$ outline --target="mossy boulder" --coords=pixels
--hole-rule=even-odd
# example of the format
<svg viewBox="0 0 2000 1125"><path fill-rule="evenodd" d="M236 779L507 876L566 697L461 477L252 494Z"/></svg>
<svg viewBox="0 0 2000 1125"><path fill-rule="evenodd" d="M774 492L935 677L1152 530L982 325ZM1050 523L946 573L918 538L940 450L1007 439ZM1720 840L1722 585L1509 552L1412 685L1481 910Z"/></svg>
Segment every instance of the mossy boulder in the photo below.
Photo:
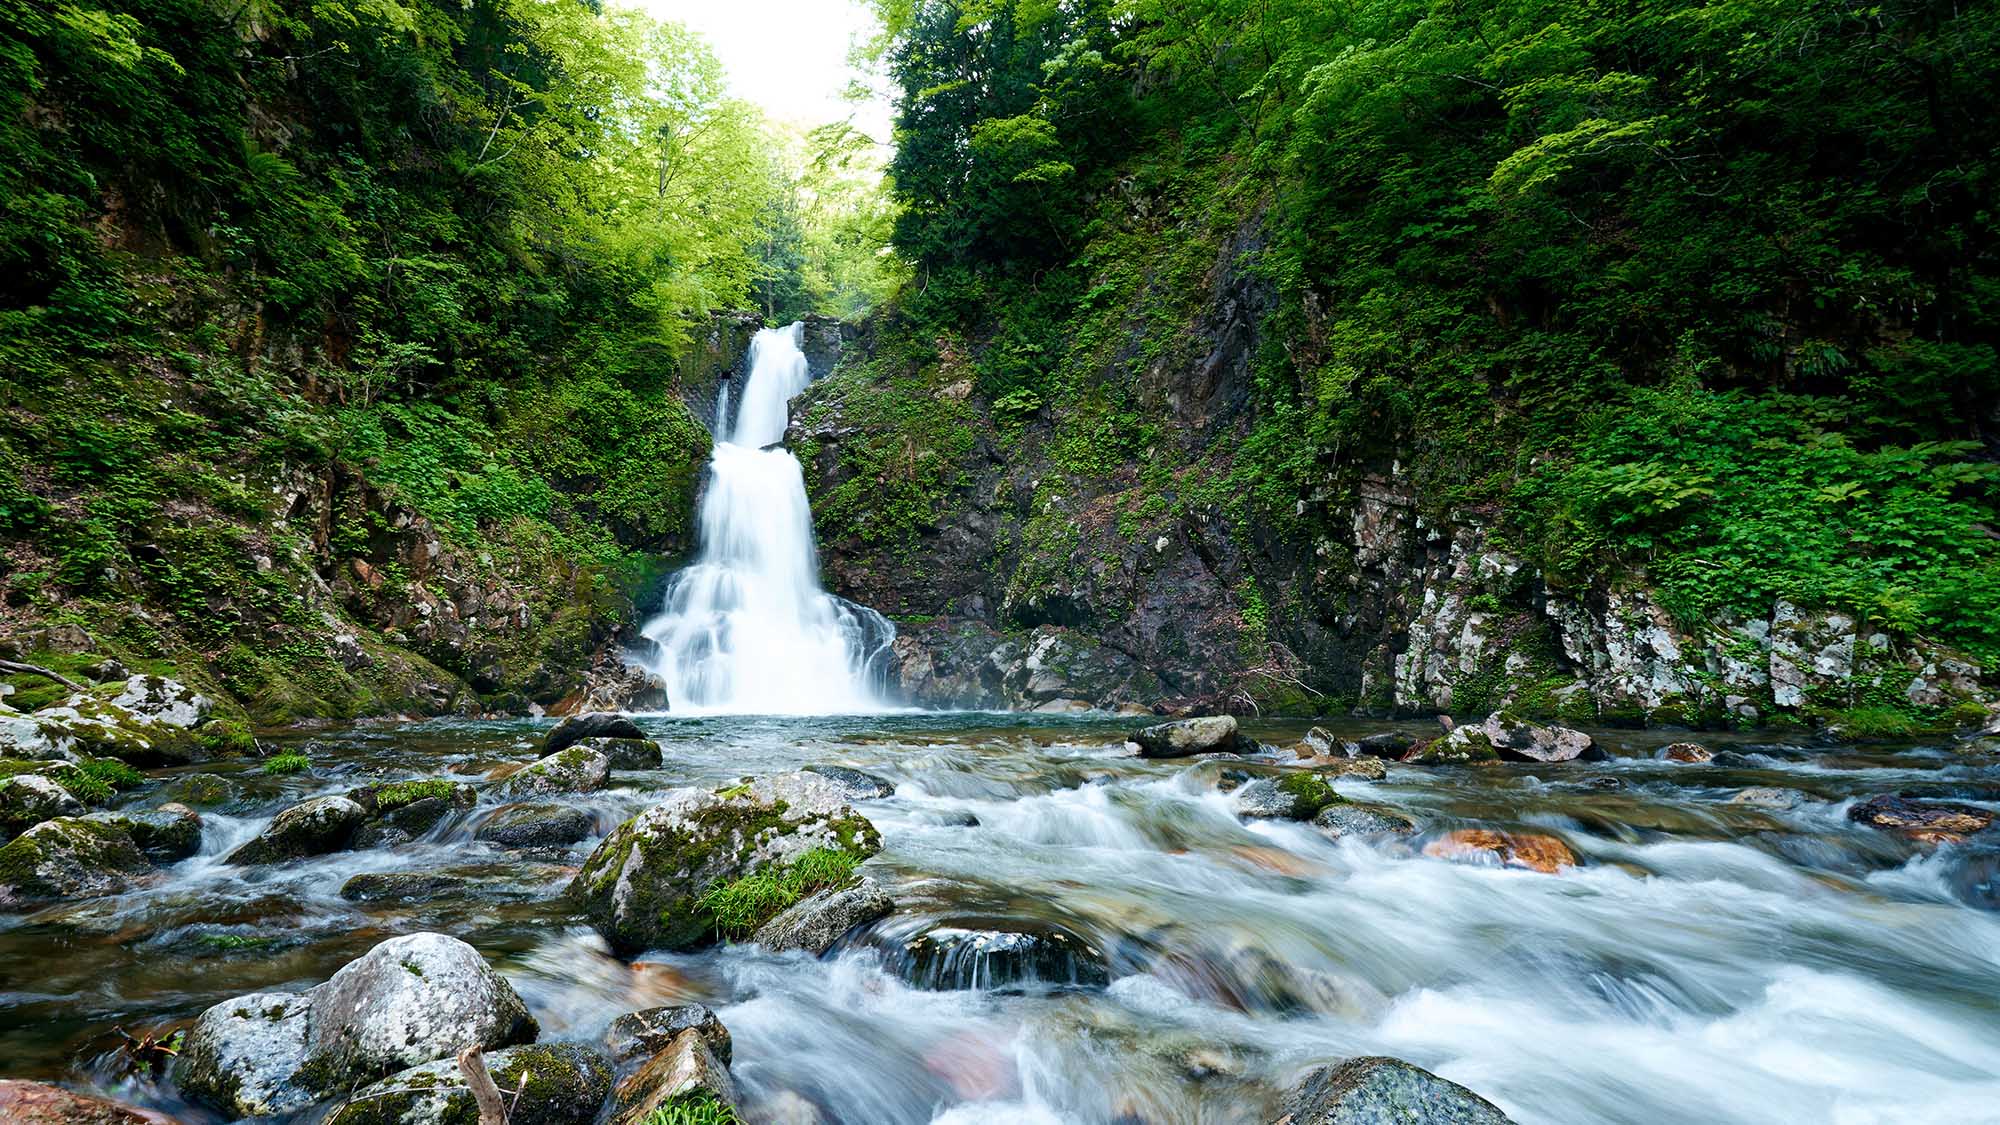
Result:
<svg viewBox="0 0 2000 1125"><path fill-rule="evenodd" d="M368 818L366 810L359 804L343 796L326 796L308 800L280 811L256 838L241 846L228 856L226 863L238 865L268 864L340 851L350 846L357 831Z"/></svg>
<svg viewBox="0 0 2000 1125"><path fill-rule="evenodd" d="M200 815L186 806L171 803L155 809L91 813L85 819L114 826L128 833L146 856L155 863L172 863L189 858L201 850L202 822Z"/></svg>
<svg viewBox="0 0 2000 1125"><path fill-rule="evenodd" d="M610 758L601 745L593 742L581 742L551 754L513 773L498 785L497 791L503 798L517 800L556 794L593 792L603 787L610 771Z"/></svg>
<svg viewBox="0 0 2000 1125"><path fill-rule="evenodd" d="M370 814L370 820L358 829L352 842L354 847L375 847L405 842L427 833L448 817L471 809L477 804L477 792L470 785L445 779L427 779L371 785L343 794Z"/></svg>
<svg viewBox="0 0 2000 1125"><path fill-rule="evenodd" d="M1481 726L1459 726L1443 736L1412 750L1405 760L1413 763L1427 765L1452 764L1468 764L1499 761L1500 754Z"/></svg>
<svg viewBox="0 0 2000 1125"><path fill-rule="evenodd" d="M1238 815L1256 819L1310 820L1326 807L1346 802L1345 798L1335 791L1323 776L1313 772L1298 770L1273 778L1260 778L1240 787L1232 797Z"/></svg>
<svg viewBox="0 0 2000 1125"><path fill-rule="evenodd" d="M198 809L214 809L233 805L241 799L243 789L235 782L213 773L194 773L177 777L164 787L161 794L175 802Z"/></svg>
<svg viewBox="0 0 2000 1125"><path fill-rule="evenodd" d="M1138 746L1140 756L1148 758L1176 758L1211 752L1238 753L1255 749L1255 744L1241 737L1234 717L1226 715L1189 718L1151 726L1136 731L1130 738Z"/></svg>
<svg viewBox="0 0 2000 1125"><path fill-rule="evenodd" d="M457 890L465 885L464 878L435 872L364 872L351 877L341 886L340 895L344 900L363 903L424 901Z"/></svg>
<svg viewBox="0 0 2000 1125"><path fill-rule="evenodd" d="M58 817L82 815L86 811L84 805L54 778L38 773L23 773L0 780L0 841L11 840L35 825Z"/></svg>
<svg viewBox="0 0 2000 1125"><path fill-rule="evenodd" d="M588 1125L596 1119L611 1090L612 1070L605 1058L589 1048L571 1043L515 1046L486 1055L487 1069L501 1090L522 1090L518 1098L509 1097L508 1125ZM453 1055L395 1073L359 1091L325 1118L324 1125L470 1125L477 1120L477 1107Z"/></svg>
<svg viewBox="0 0 2000 1125"><path fill-rule="evenodd" d="M741 878L769 865L789 863L815 849L837 849L863 858L880 850L876 828L852 808L838 784L813 774L796 773L757 778L722 790L691 788L672 791L663 801L619 826L594 850L566 893L617 952L629 954L652 948L686 950L704 947L715 940L713 916L695 903L709 887Z"/></svg>
<svg viewBox="0 0 2000 1125"><path fill-rule="evenodd" d="M887 916L894 910L894 903L873 878L861 877L846 886L830 888L811 894L781 911L757 929L752 940L774 952L801 950L816 957L822 955L854 928Z"/></svg>
<svg viewBox="0 0 2000 1125"><path fill-rule="evenodd" d="M600 738L585 740L577 744L585 745L603 752L613 770L647 770L659 768L664 760L659 743L643 738Z"/></svg>
<svg viewBox="0 0 2000 1125"><path fill-rule="evenodd" d="M130 834L118 826L80 817L62 817L36 824L0 849L0 908L19 908L46 902L119 893L130 887L134 878L151 870L151 864Z"/></svg>
<svg viewBox="0 0 2000 1125"><path fill-rule="evenodd" d="M299 1076L305 1062L310 994L256 993L212 1005L195 1020L171 1068L169 1075L183 1097L236 1117L278 1116L303 1110L319 1097Z"/></svg>
<svg viewBox="0 0 2000 1125"><path fill-rule="evenodd" d="M132 676L114 691L76 692L58 706L44 708L29 717L39 726L42 738L68 741L77 751L119 759L141 766L181 764L192 761L209 747L201 729L209 722L214 703L178 681L157 676Z"/></svg>

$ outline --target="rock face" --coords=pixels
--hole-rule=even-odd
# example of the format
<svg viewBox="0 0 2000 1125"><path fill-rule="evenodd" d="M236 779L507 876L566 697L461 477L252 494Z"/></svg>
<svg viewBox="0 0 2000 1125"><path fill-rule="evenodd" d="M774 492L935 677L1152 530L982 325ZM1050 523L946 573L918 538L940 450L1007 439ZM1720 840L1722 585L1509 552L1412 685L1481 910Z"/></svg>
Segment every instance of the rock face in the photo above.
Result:
<svg viewBox="0 0 2000 1125"><path fill-rule="evenodd" d="M9 841L37 823L63 816L81 816L86 811L82 803L53 778L37 774L20 774L0 781L0 842Z"/></svg>
<svg viewBox="0 0 2000 1125"><path fill-rule="evenodd" d="M632 953L650 948L693 949L713 941L713 919L694 903L710 886L745 876L769 864L787 863L816 848L840 849L864 858L880 849L879 836L873 825L853 810L838 784L813 774L797 773L758 778L724 790L683 789L618 827L591 853L566 893L617 952Z"/></svg>
<svg viewBox="0 0 2000 1125"><path fill-rule="evenodd" d="M1231 716L1222 715L1186 719L1143 728L1132 735L1132 741L1138 745L1140 756L1148 758L1169 758L1184 757L1207 752L1239 752L1239 737L1236 720Z"/></svg>
<svg viewBox="0 0 2000 1125"><path fill-rule="evenodd" d="M1504 866L1525 868L1544 873L1556 873L1564 868L1580 865L1580 860L1567 845L1551 836L1526 833L1506 833L1480 829L1465 829L1451 832L1425 845L1422 852L1430 857L1466 861L1498 862Z"/></svg>
<svg viewBox="0 0 2000 1125"><path fill-rule="evenodd" d="M0 908L18 908L51 901L118 893L129 887L135 877L151 870L151 864L131 835L119 826L83 817L62 817L37 824L0 849Z"/></svg>
<svg viewBox="0 0 2000 1125"><path fill-rule="evenodd" d="M596 1051L570 1043L510 1047L484 1056L496 1086L506 1091L521 1090L518 1100L509 1095L509 1125L591 1125L611 1090L612 1068ZM439 1125L477 1121L477 1107L454 1055L398 1072L357 1092L325 1119L325 1125Z"/></svg>
<svg viewBox="0 0 2000 1125"><path fill-rule="evenodd" d="M551 794L592 792L603 787L610 771L610 759L601 744L594 742L577 742L562 750L550 754L507 777L497 788L502 797L516 800Z"/></svg>
<svg viewBox="0 0 2000 1125"><path fill-rule="evenodd" d="M850 886L826 890L810 895L782 911L756 931L753 941L775 952L802 950L819 957L855 927L887 916L894 908L893 902L874 879L863 877Z"/></svg>
<svg viewBox="0 0 2000 1125"><path fill-rule="evenodd" d="M695 1030L704 1040L713 1054L726 1066L732 1059L732 1038L727 1029L710 1009L699 1003L652 1008L619 1016L613 1020L606 1032L605 1043L614 1063L621 1065L654 1056L667 1049L681 1032Z"/></svg>
<svg viewBox="0 0 2000 1125"><path fill-rule="evenodd" d="M539 1029L511 985L465 942L436 933L418 933L385 941L313 990L308 1016L307 1067L323 1073L370 1077L438 1058L472 1044L491 1049L532 1041Z"/></svg>
<svg viewBox="0 0 2000 1125"><path fill-rule="evenodd" d="M1994 820L1994 812L1980 807L1946 802L1917 801L1889 795L1882 795L1854 805L1847 812L1848 819L1881 830L1895 833L1920 842L1932 844L1962 843L1968 835L1986 830Z"/></svg>
<svg viewBox="0 0 2000 1125"><path fill-rule="evenodd" d="M571 844L589 837L594 827L593 817L582 810L563 805L530 803L507 806L496 812L475 831L475 838L509 847L555 847Z"/></svg>
<svg viewBox="0 0 2000 1125"><path fill-rule="evenodd" d="M244 996L210 1007L195 1021L169 1073L183 1096L241 1118L293 1113L310 1105L319 1097L299 1076L307 1058L306 1043L310 994L261 993Z"/></svg>
<svg viewBox="0 0 2000 1125"><path fill-rule="evenodd" d="M556 754L574 744L587 739L623 739L644 740L644 733L629 716L610 712L591 712L565 718L552 729L542 745L543 756Z"/></svg>
<svg viewBox="0 0 2000 1125"><path fill-rule="evenodd" d="M367 811L358 803L343 796L327 796L310 799L279 812L256 838L238 848L227 857L227 863L239 865L270 864L303 857L327 854L345 849L351 844L356 832L368 818Z"/></svg>
<svg viewBox="0 0 2000 1125"><path fill-rule="evenodd" d="M0 1119L14 1125L175 1125L173 1119L163 1114L37 1082L0 1079Z"/></svg>
<svg viewBox="0 0 2000 1125"><path fill-rule="evenodd" d="M1350 1059L1336 1065L1319 1066L1305 1075L1285 1097L1276 1125L1511 1125L1511 1120L1496 1107L1466 1088L1397 1059L1374 1056Z"/></svg>

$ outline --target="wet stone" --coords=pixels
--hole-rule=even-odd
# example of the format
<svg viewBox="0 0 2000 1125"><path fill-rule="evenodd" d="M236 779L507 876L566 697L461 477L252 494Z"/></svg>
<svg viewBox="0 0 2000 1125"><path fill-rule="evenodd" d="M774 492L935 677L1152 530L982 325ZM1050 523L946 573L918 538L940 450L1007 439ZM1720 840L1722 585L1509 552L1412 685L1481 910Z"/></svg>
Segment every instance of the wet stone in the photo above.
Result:
<svg viewBox="0 0 2000 1125"><path fill-rule="evenodd" d="M568 717L559 722L550 732L540 749L544 756L554 755L575 743L588 739L623 739L644 740L644 733L630 717L612 712L592 712Z"/></svg>
<svg viewBox="0 0 2000 1125"><path fill-rule="evenodd" d="M1319 1066L1306 1074L1285 1096L1279 1120L1287 1125L1511 1125L1511 1120L1499 1109L1469 1089L1400 1060L1377 1056L1350 1059L1336 1065Z"/></svg>
<svg viewBox="0 0 2000 1125"><path fill-rule="evenodd" d="M700 1003L657 1007L621 1015L612 1021L605 1035L605 1045L614 1063L620 1065L654 1056L665 1050L680 1033L691 1029L697 1031L720 1061L727 1066L732 1060L732 1040L729 1032L712 1010Z"/></svg>
<svg viewBox="0 0 2000 1125"><path fill-rule="evenodd" d="M226 863L238 865L266 864L342 851L349 847L357 830L369 817L361 805L343 796L327 796L308 800L281 811L255 839L240 847L227 858Z"/></svg>
<svg viewBox="0 0 2000 1125"><path fill-rule="evenodd" d="M0 849L0 908L18 908L38 903L119 893L130 887L135 877L151 870L151 864L129 833L119 826L83 817L64 817L38 823Z"/></svg>
<svg viewBox="0 0 2000 1125"><path fill-rule="evenodd" d="M484 1055L487 1070L509 1104L508 1125L587 1125L596 1120L611 1089L612 1068L598 1052L572 1042L510 1047ZM454 1055L400 1071L358 1091L326 1118L325 1125L467 1125L477 1122L477 1106Z"/></svg>
<svg viewBox="0 0 2000 1125"><path fill-rule="evenodd" d="M710 1050L707 1038L697 1028L679 1032L666 1047L617 1085L615 1093L619 1111L614 1120L620 1125L643 1125L653 1119L656 1112L669 1105L706 1099L733 1109L737 1106L737 1091L725 1063Z"/></svg>
<svg viewBox="0 0 2000 1125"><path fill-rule="evenodd" d="M592 792L602 788L606 782L610 767L610 759L597 743L581 742L549 755L511 774L496 788L499 794L509 800L556 794Z"/></svg>
<svg viewBox="0 0 2000 1125"><path fill-rule="evenodd" d="M875 880L864 877L849 886L825 890L811 895L788 907L758 929L753 938L755 942L775 952L802 950L816 956L823 955L853 928L886 917L895 908L892 901Z"/></svg>
<svg viewBox="0 0 2000 1125"><path fill-rule="evenodd" d="M595 827L595 820L589 813L573 807L546 803L530 803L503 807L482 824L475 833L476 839L509 847L563 847L590 837Z"/></svg>
<svg viewBox="0 0 2000 1125"><path fill-rule="evenodd" d="M1103 955L1084 940L1052 926L1012 929L993 929L941 924L905 941L899 957L892 958L896 971L912 986L935 991L999 988L1034 983L1094 987L1108 984L1109 974Z"/></svg>
<svg viewBox="0 0 2000 1125"><path fill-rule="evenodd" d="M1328 807L1314 817L1311 824L1324 835L1333 839L1412 834L1416 827L1413 821L1398 813L1375 806L1347 803Z"/></svg>
<svg viewBox="0 0 2000 1125"><path fill-rule="evenodd" d="M868 800L893 796L895 791L894 785L882 778L858 769L835 765L806 765L805 770L827 778L840 787L850 801Z"/></svg>
<svg viewBox="0 0 2000 1125"><path fill-rule="evenodd" d="M202 819L194 810L179 804L167 804L157 809L89 814L85 819L111 825L127 832L148 858L156 863L172 863L194 856L201 847Z"/></svg>
<svg viewBox="0 0 2000 1125"><path fill-rule="evenodd" d="M464 879L455 876L428 872L372 872L358 874L349 878L340 888L340 896L347 901L363 903L425 901L464 887Z"/></svg>
<svg viewBox="0 0 2000 1125"><path fill-rule="evenodd" d="M0 1120L12 1125L174 1125L173 1119L160 1113L38 1082L0 1079Z"/></svg>
<svg viewBox="0 0 2000 1125"><path fill-rule="evenodd" d="M1804 803L1804 795L1794 790L1769 787L1754 787L1741 790L1732 796L1729 803L1769 809L1786 810L1797 808Z"/></svg>
<svg viewBox="0 0 2000 1125"><path fill-rule="evenodd" d="M1415 739L1410 734L1399 731L1388 731L1362 737L1353 743L1357 754L1387 759L1401 759L1415 744Z"/></svg>
<svg viewBox="0 0 2000 1125"><path fill-rule="evenodd" d="M613 770L648 770L660 768L663 761L662 749L657 742L642 738L596 738L579 741L604 754Z"/></svg>
<svg viewBox="0 0 2000 1125"><path fill-rule="evenodd" d="M254 1117L292 1113L313 1103L318 1097L298 1077L305 1063L309 996L280 993L258 993L235 998L210 1007L195 1021L169 1073L182 1096L237 1117Z"/></svg>
<svg viewBox="0 0 2000 1125"><path fill-rule="evenodd" d="M1552 836L1530 833L1512 833L1478 829L1452 831L1424 846L1423 853L1434 858L1468 861L1498 862L1504 866L1524 868L1547 874L1578 865L1582 862L1567 845Z"/></svg>
<svg viewBox="0 0 2000 1125"><path fill-rule="evenodd" d="M1140 757L1148 758L1175 758L1213 752L1235 753L1241 750L1236 720L1230 715L1192 718L1146 727L1133 734L1132 741L1138 745Z"/></svg>
<svg viewBox="0 0 2000 1125"><path fill-rule="evenodd" d="M1661 748L1655 755L1661 760L1689 764L1709 763L1715 758L1715 754L1707 748L1697 743L1689 742L1677 742Z"/></svg>
<svg viewBox="0 0 2000 1125"><path fill-rule="evenodd" d="M0 780L0 842L12 839L36 824L62 816L79 816L85 813L85 806L54 778L34 773L25 773Z"/></svg>
<svg viewBox="0 0 2000 1125"><path fill-rule="evenodd" d="M1935 844L1963 842L1967 836L1986 830L1993 822L1994 814L1989 810L1974 806L1943 802L1915 801L1892 795L1881 795L1851 806L1847 814L1849 820L1881 830L1895 833L1920 842Z"/></svg>

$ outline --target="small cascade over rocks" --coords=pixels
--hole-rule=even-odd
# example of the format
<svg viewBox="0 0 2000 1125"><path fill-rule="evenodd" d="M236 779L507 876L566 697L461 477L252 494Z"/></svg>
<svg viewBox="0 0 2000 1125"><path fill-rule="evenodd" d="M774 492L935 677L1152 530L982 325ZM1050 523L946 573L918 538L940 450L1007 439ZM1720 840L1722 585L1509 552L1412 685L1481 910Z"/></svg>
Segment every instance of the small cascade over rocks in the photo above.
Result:
<svg viewBox="0 0 2000 1125"><path fill-rule="evenodd" d="M699 519L701 548L697 561L673 578L661 613L643 631L658 647L650 670L666 685L670 712L699 714L826 714L879 711L894 628L879 612L825 593L820 584L810 509L799 463L782 445L789 402L811 381L807 360L801 350L802 324L760 331L751 342L750 371L733 417L726 388L718 397L713 454Z"/></svg>

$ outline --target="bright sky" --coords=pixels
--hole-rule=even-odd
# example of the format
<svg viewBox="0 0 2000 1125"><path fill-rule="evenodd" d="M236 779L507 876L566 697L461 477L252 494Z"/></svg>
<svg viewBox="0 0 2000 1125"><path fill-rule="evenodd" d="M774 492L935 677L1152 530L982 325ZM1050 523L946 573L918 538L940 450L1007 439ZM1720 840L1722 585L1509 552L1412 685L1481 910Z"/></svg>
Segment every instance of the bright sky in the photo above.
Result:
<svg viewBox="0 0 2000 1125"><path fill-rule="evenodd" d="M858 0L625 0L661 19L678 21L706 38L726 67L734 93L763 107L773 118L808 128L853 116L857 127L881 143L890 140L890 109L884 100L855 105L840 96L854 77L847 64L850 41L873 31L874 15Z"/></svg>

